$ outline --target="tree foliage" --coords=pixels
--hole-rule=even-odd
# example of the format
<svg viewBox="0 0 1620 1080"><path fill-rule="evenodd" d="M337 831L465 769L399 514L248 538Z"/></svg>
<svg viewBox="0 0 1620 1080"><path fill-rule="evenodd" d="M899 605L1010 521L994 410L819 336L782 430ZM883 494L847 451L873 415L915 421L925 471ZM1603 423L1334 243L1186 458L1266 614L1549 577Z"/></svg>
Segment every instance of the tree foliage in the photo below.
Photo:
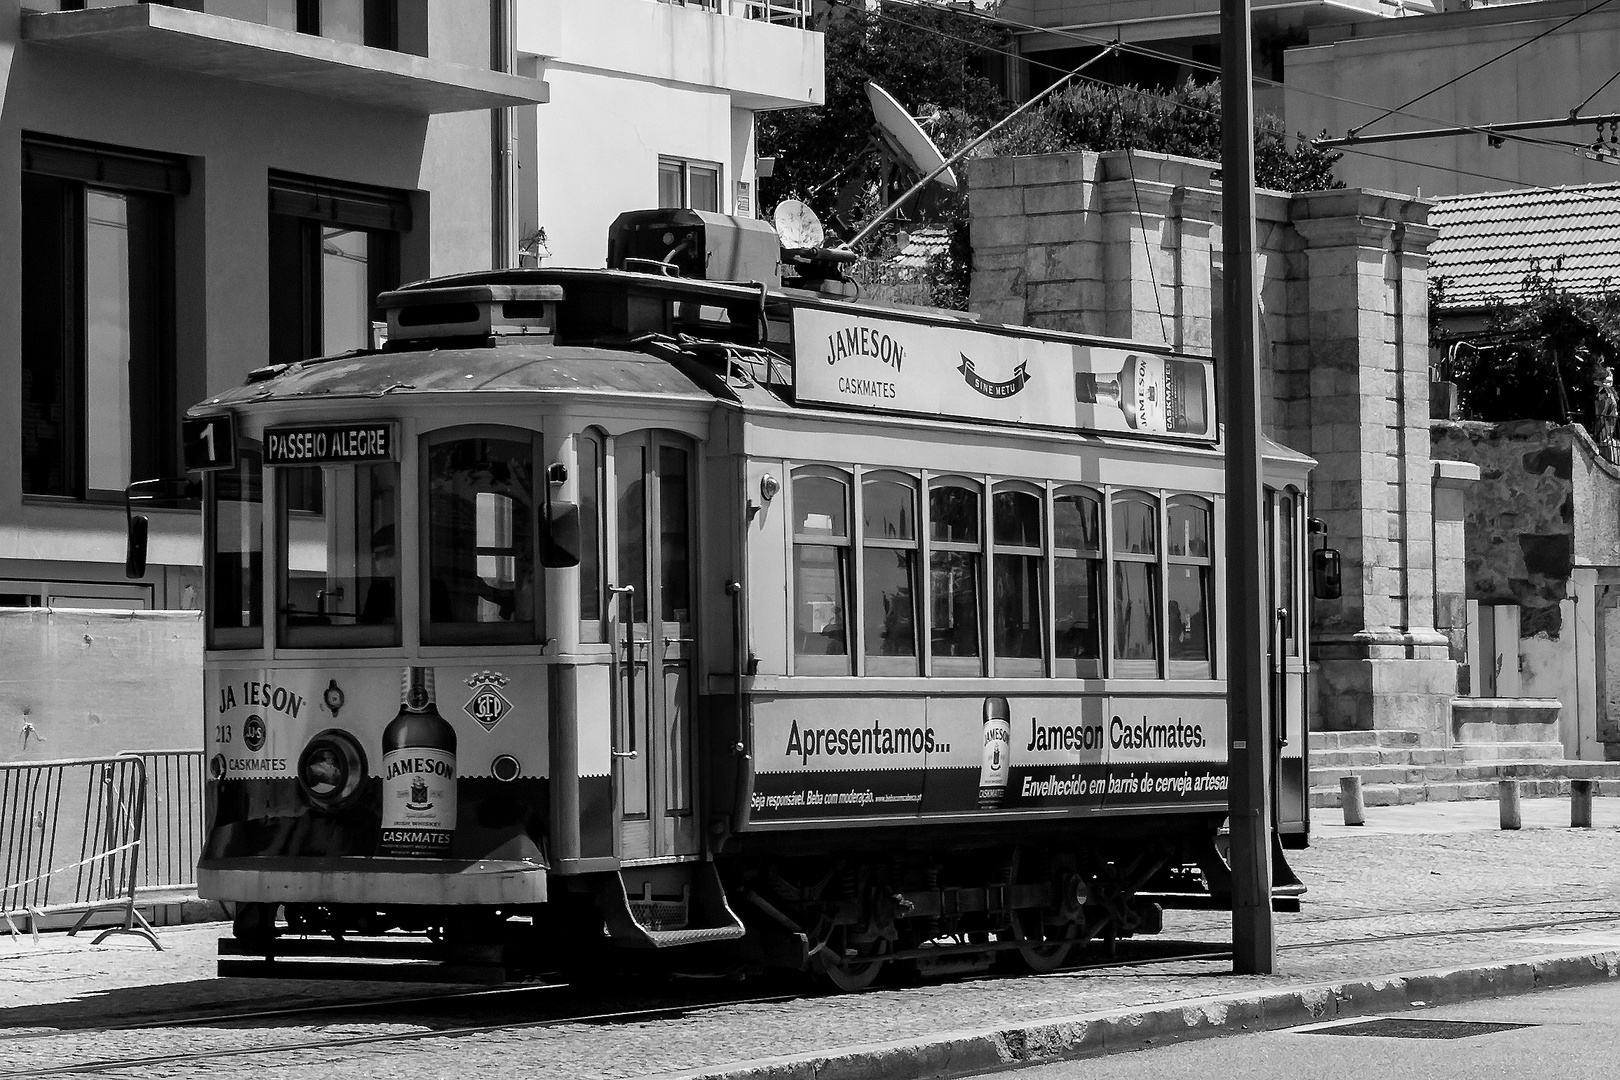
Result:
<svg viewBox="0 0 1620 1080"><path fill-rule="evenodd" d="M886 195L877 188L875 164L852 185L838 175L868 149L874 120L864 89L867 80L878 82L914 115L929 115L928 133L947 155L957 152L1013 110L985 72L986 57L1013 48L1009 36L989 22L948 9L887 2L876 12L839 0L818 15L818 27L825 35L827 103L823 107L762 114L758 136L759 154L775 158L774 174L760 183L760 206L770 209L787 197L807 202L824 221L850 234L879 212ZM1135 149L1212 160L1221 157L1219 86L1188 83L1164 93L1078 81L1018 117L972 152L976 156ZM1292 192L1344 186L1331 173L1339 156L1307 146L1288 148L1281 119L1263 114L1256 121L1256 179L1260 186ZM953 195L936 184L905 210L909 218L947 226L951 236L950 251L932 266L940 305L964 304L971 270L964 168L957 169L965 185ZM900 222L876 234L870 252L890 246Z"/></svg>
<svg viewBox="0 0 1620 1080"><path fill-rule="evenodd" d="M1169 91L1155 92L1132 86L1117 87L1077 81L1011 123L991 140L991 153L1006 156L1081 150L1107 151L1134 149L1214 161L1221 158L1221 101L1219 85L1187 82ZM1281 118L1263 113L1256 117L1255 154L1256 182L1259 186L1289 192L1322 190L1344 186L1332 175L1333 166L1342 155L1316 149L1302 141L1296 149L1288 148Z"/></svg>
<svg viewBox="0 0 1620 1080"><path fill-rule="evenodd" d="M913 113L921 113L925 106L948 107L969 116L981 131L1010 108L983 70L984 53L1010 49L1009 38L981 20L947 9L930 9L907 4L887 4L878 13L835 3L820 13L817 28L824 33L826 105L761 114L758 136L759 154L775 157L774 174L760 183L760 203L767 208L788 197L805 201L826 220L832 220L841 183L833 180L838 171L854 162L868 146L874 122L864 83L874 80ZM861 214L845 214L851 227Z"/></svg>
<svg viewBox="0 0 1620 1080"><path fill-rule="evenodd" d="M1596 293L1579 294L1557 285L1556 274L1534 264L1524 283L1524 300L1517 304L1494 303L1489 310L1485 332L1464 337L1449 335L1442 329L1446 298L1443 278L1430 285L1432 341L1447 357L1445 374L1458 385L1462 418L1494 422L1535 419L1558 423L1581 422L1592 430L1595 386L1600 364L1613 368L1620 353L1620 293L1606 286Z"/></svg>

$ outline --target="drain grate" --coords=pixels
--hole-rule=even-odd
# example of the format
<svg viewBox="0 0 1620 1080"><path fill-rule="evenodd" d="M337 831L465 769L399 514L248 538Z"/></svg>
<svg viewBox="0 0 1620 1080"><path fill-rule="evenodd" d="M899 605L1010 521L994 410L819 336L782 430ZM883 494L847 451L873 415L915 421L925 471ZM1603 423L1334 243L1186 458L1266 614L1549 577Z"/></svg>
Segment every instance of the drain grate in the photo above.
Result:
<svg viewBox="0 0 1620 1080"><path fill-rule="evenodd" d="M1432 1019L1394 1018L1380 1018L1344 1025L1313 1029L1306 1034L1416 1039L1458 1039L1535 1026L1531 1024L1459 1021Z"/></svg>

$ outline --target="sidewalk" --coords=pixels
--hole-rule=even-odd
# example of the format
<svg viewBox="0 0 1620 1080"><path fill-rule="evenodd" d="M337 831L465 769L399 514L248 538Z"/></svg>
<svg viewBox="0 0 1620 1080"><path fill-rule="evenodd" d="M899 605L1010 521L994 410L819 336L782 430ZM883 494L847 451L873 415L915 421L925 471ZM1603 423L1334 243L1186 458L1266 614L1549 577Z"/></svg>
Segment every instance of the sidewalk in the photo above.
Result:
<svg viewBox="0 0 1620 1080"><path fill-rule="evenodd" d="M1234 976L1229 960L1189 959L1129 969L1074 970L1037 978L989 978L882 988L860 995L774 1000L662 1019L580 1023L426 1040L389 1059L390 1074L402 1078L463 1072L522 1056L547 1062L547 1077L594 1078L645 1076L795 1078L883 1077L887 1080L958 1075L1212 1034L1292 1025L1620 977L1620 797L1594 800L1595 829L1569 830L1567 799L1525 800L1523 830L1501 833L1494 801L1367 808L1367 826L1347 829L1335 814L1317 812L1311 849L1287 855L1309 889L1302 913L1277 915L1278 974ZM0 944L0 1030L57 1030L116 1018L133 1022L175 1008L220 1010L422 993L422 987L221 980L212 977L217 925L160 929L163 954L136 939L111 939L99 948L58 936ZM1197 943L1204 954L1230 942L1231 915L1218 912L1167 912L1163 942Z"/></svg>

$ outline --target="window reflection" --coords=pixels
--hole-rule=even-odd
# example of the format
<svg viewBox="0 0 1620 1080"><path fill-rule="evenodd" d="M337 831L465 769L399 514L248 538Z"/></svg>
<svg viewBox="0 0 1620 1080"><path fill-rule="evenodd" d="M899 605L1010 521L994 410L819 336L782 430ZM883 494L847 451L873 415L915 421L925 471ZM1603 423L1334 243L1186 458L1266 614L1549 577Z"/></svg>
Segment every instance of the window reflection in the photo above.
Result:
<svg viewBox="0 0 1620 1080"><path fill-rule="evenodd" d="M978 658L981 654L981 574L982 558L979 492L964 486L945 483L933 487L929 493L930 531L932 547L930 558L931 653L937 658Z"/></svg>
<svg viewBox="0 0 1620 1080"><path fill-rule="evenodd" d="M357 466L279 467L278 477L291 480L278 502L282 543L282 625L285 644L291 647L377 646L398 644L398 466L392 462ZM321 490L320 513L301 511L289 496L313 486Z"/></svg>
<svg viewBox="0 0 1620 1080"><path fill-rule="evenodd" d="M322 354L330 355L369 347L371 341L370 320L371 300L369 287L369 240L366 231L324 225L321 230L321 252Z"/></svg>
<svg viewBox="0 0 1620 1080"><path fill-rule="evenodd" d="M1101 641L1101 606L1103 571L1101 544L1101 503L1089 494L1060 492L1054 500L1054 612L1056 657L1060 660L1092 662L1083 667L1075 662L1057 673L1076 675L1100 675Z"/></svg>
<svg viewBox="0 0 1620 1080"><path fill-rule="evenodd" d="M1113 634L1116 658L1123 660L1156 660L1159 655L1159 570L1156 557L1158 548L1157 504L1145 496L1123 496L1113 502L1114 602Z"/></svg>
<svg viewBox="0 0 1620 1080"><path fill-rule="evenodd" d="M476 641L529 641L536 634L535 523L533 454L531 441L473 437L431 445L426 460L428 556L427 560L428 640L432 643Z"/></svg>
<svg viewBox="0 0 1620 1080"><path fill-rule="evenodd" d="M849 485L842 479L818 473L794 473L792 494L794 523L793 570L795 616L794 621L796 670L812 673L846 673L850 672L848 631L850 540L848 530Z"/></svg>
<svg viewBox="0 0 1620 1080"><path fill-rule="evenodd" d="M864 646L867 657L917 657L916 624L917 529L916 525L917 491L909 482L881 478L865 480L862 490L863 531ZM914 674L918 671L915 661L903 661L894 666L868 664L868 671Z"/></svg>
<svg viewBox="0 0 1620 1080"><path fill-rule="evenodd" d="M208 526L213 560L209 585L212 594L207 607L212 648L249 648L262 646L263 604L263 502L261 457L257 449L239 448L237 468L210 474L208 509Z"/></svg>
<svg viewBox="0 0 1620 1080"><path fill-rule="evenodd" d="M994 573L994 618L995 648L997 658L1041 660L1044 654L1043 642L1042 509L1040 497L1027 491L997 491L993 497ZM1009 670L1029 674L1039 673L1037 667L1012 666Z"/></svg>
<svg viewBox="0 0 1620 1080"><path fill-rule="evenodd" d="M1167 623L1169 659L1182 665L1172 669L1172 674L1193 675L1211 675L1210 627L1213 565L1210 557L1211 507L1206 501L1184 496L1171 499L1167 513L1169 533L1167 540ZM1198 670L1183 665L1198 663Z"/></svg>

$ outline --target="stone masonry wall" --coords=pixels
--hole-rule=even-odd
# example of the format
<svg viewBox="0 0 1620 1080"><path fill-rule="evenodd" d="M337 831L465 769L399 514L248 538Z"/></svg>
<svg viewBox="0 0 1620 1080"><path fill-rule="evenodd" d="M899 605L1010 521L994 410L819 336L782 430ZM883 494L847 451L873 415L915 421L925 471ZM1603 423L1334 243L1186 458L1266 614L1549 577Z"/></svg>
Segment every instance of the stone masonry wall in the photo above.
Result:
<svg viewBox="0 0 1620 1080"><path fill-rule="evenodd" d="M1422 201L1370 191L1342 190L1292 196L1261 192L1257 198L1257 283L1263 340L1259 343L1265 433L1316 458L1312 509L1344 556L1345 596L1313 610L1313 637L1319 666L1316 726L1332 729L1406 728L1433 742L1449 738L1451 697L1458 691L1454 643L1436 629L1435 497L1428 428L1427 249L1434 236ZM1221 358L1219 186L1212 181L1213 163L1139 152L1075 153L977 160L970 165L971 236L975 263L969 306L987 318L1157 343Z"/></svg>

